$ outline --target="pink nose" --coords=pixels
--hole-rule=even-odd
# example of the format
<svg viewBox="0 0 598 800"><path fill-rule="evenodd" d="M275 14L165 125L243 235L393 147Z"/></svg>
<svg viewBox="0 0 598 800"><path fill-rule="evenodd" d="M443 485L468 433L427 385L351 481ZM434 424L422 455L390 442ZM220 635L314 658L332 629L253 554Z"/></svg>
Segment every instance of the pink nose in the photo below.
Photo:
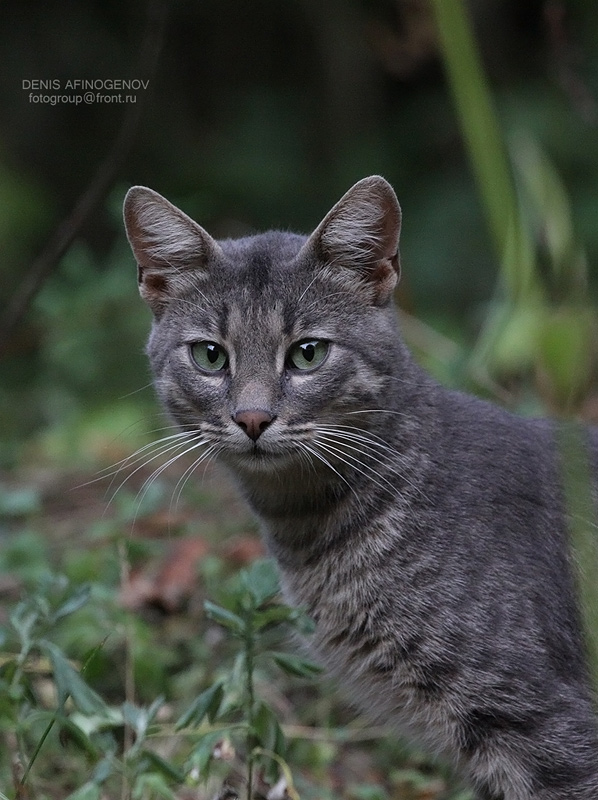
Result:
<svg viewBox="0 0 598 800"><path fill-rule="evenodd" d="M258 410L245 410L237 412L233 415L233 419L246 434L250 438L255 442L274 419L273 415L267 411L256 409Z"/></svg>

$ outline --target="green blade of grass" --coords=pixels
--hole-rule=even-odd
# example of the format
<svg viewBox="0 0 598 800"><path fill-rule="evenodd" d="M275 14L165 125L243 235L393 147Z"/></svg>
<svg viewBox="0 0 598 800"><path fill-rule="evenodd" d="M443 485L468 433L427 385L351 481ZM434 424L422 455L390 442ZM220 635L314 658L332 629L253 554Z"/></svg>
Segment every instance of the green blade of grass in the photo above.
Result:
<svg viewBox="0 0 598 800"><path fill-rule="evenodd" d="M469 20L462 0L432 0L447 75L468 152L488 221L495 248L501 262L504 286L510 300L517 301L532 298L538 290L533 246L528 234L521 223L516 194L506 150Z"/></svg>

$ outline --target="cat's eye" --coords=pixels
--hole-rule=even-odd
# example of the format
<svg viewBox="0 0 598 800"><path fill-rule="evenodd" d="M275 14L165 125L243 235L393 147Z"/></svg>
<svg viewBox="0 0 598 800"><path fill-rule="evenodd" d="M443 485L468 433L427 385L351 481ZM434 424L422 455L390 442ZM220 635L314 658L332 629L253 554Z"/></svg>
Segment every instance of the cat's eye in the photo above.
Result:
<svg viewBox="0 0 598 800"><path fill-rule="evenodd" d="M189 347L191 356L196 365L202 370L208 372L217 372L223 370L228 364L228 357L226 352L222 346L214 342L208 341L193 342Z"/></svg>
<svg viewBox="0 0 598 800"><path fill-rule="evenodd" d="M322 340L304 340L293 345L288 352L287 362L290 367L299 370L305 371L312 370L319 366L324 362L329 350L329 342Z"/></svg>

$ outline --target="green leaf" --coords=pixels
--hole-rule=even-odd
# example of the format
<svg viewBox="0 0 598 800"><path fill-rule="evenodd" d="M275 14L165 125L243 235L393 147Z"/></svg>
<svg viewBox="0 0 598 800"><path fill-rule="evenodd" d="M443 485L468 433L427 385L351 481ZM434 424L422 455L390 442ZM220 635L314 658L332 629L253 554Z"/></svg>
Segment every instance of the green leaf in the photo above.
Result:
<svg viewBox="0 0 598 800"><path fill-rule="evenodd" d="M206 777L209 773L209 766L212 756L214 748L219 741L225 737L227 730L220 730L218 731L211 731L203 735L191 752L187 761L185 769L187 773L194 769L198 771L200 777Z"/></svg>
<svg viewBox="0 0 598 800"><path fill-rule="evenodd" d="M513 300L522 300L537 293L537 276L532 239L520 219L518 202L500 126L496 115L487 81L465 3L460 0L432 0L431 6L435 14L441 51L468 152L477 181L480 198L485 206L487 219L497 253L502 262L502 277L508 296Z"/></svg>
<svg viewBox="0 0 598 800"><path fill-rule="evenodd" d="M95 767L92 777L92 781L98 785L102 785L114 772L114 767L112 761L108 758L103 758Z"/></svg>
<svg viewBox="0 0 598 800"><path fill-rule="evenodd" d="M116 728L121 728L124 724L122 709L107 707L101 712L96 714L86 714L75 712L70 715L69 719L88 736L101 731L110 730Z"/></svg>
<svg viewBox="0 0 598 800"><path fill-rule="evenodd" d="M32 635L34 627L39 618L39 613L36 609L32 609L29 602L24 601L17 604L10 617L10 621L11 625L17 633L24 650L30 647L32 640Z"/></svg>
<svg viewBox="0 0 598 800"><path fill-rule="evenodd" d="M284 622L291 622L297 619L298 614L297 610L282 604L275 604L255 613L253 624L255 630L260 630L269 625L275 625Z"/></svg>
<svg viewBox="0 0 598 800"><path fill-rule="evenodd" d="M133 787L132 796L135 800L143 800L146 798L163 798L163 800L176 800L176 796L168 786L162 775L155 773L144 774L137 776Z"/></svg>
<svg viewBox="0 0 598 800"><path fill-rule="evenodd" d="M8 517L22 517L34 514L41 510L41 499L39 489L30 487L18 488L10 487L0 484L0 515Z"/></svg>
<svg viewBox="0 0 598 800"><path fill-rule="evenodd" d="M90 756L95 759L100 755L97 747L85 731L68 717L60 713L56 713L53 718L62 730L66 731L79 748L84 751Z"/></svg>
<svg viewBox="0 0 598 800"><path fill-rule="evenodd" d="M270 654L278 666L286 673L297 677L312 678L321 673L323 668L307 660L300 657L284 653L274 652Z"/></svg>
<svg viewBox="0 0 598 800"><path fill-rule="evenodd" d="M204 601L204 608L208 617L237 635L243 634L246 629L245 623L242 618L227 609L223 608L208 601Z"/></svg>
<svg viewBox="0 0 598 800"><path fill-rule="evenodd" d="M218 682L200 694L192 703L186 711L179 719L175 727L177 731L189 726L189 725L198 726L206 715L211 723L213 722L217 715L221 705L224 694L222 682Z"/></svg>
<svg viewBox="0 0 598 800"><path fill-rule="evenodd" d="M387 792L382 787L371 784L359 784L355 785L350 785L349 789L350 797L354 800L387 800L388 796Z"/></svg>
<svg viewBox="0 0 598 800"><path fill-rule="evenodd" d="M547 317L540 341L540 364L550 385L551 393L561 408L566 409L569 402L578 397L588 385L592 374L592 341L596 339L596 326L595 315L592 309L572 306L562 308Z"/></svg>
<svg viewBox="0 0 598 800"><path fill-rule="evenodd" d="M231 703L235 703L237 698L244 695L246 687L247 659L246 654L243 650L236 655L231 669L226 680L226 691L225 706L226 710L230 710L229 707Z"/></svg>
<svg viewBox="0 0 598 800"><path fill-rule="evenodd" d="M56 610L52 616L53 621L56 621L76 611L88 602L91 592L91 587L88 583L77 588L75 592Z"/></svg>
<svg viewBox="0 0 598 800"><path fill-rule="evenodd" d="M65 800L99 800L101 793L101 789L99 785L93 782L87 782L68 796Z"/></svg>
<svg viewBox="0 0 598 800"><path fill-rule="evenodd" d="M316 623L302 608L296 608L297 614L293 622L294 627L304 636L312 635L316 629Z"/></svg>
<svg viewBox="0 0 598 800"><path fill-rule="evenodd" d="M124 722L135 731L137 739L144 738L148 724L148 714L146 709L137 706L127 701L126 701L121 705Z"/></svg>
<svg viewBox="0 0 598 800"><path fill-rule="evenodd" d="M393 771L392 776L392 781L395 785L405 784L416 789L427 789L430 783L430 777L416 769L412 769L406 768Z"/></svg>
<svg viewBox="0 0 598 800"><path fill-rule="evenodd" d="M278 576L274 563L271 559L260 559L253 562L250 567L244 570L241 574L241 581L243 586L249 593L256 608L258 608L266 602L276 596L280 591Z"/></svg>
<svg viewBox="0 0 598 800"><path fill-rule="evenodd" d="M39 645L48 655L52 664L54 678L57 691L59 707L63 707L68 697L70 696L76 708L84 714L107 713L107 707L104 701L92 688L87 685L81 676L70 664L60 649L51 642L42 640Z"/></svg>
<svg viewBox="0 0 598 800"><path fill-rule="evenodd" d="M155 752L154 751L143 749L143 755L157 771L166 777L180 784L184 782L185 778L184 774L174 765L164 759Z"/></svg>
<svg viewBox="0 0 598 800"><path fill-rule="evenodd" d="M264 702L260 702L257 707L253 721L253 728L260 745L266 750L274 752L283 757L285 756L286 750L286 743L284 735L275 714L269 706Z"/></svg>

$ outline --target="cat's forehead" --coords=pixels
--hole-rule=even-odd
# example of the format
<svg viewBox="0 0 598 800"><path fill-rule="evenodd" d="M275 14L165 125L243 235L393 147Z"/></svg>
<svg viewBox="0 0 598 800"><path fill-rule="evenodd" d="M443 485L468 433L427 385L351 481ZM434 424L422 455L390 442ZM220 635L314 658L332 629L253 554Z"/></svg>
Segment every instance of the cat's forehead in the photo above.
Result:
<svg viewBox="0 0 598 800"><path fill-rule="evenodd" d="M346 289L340 291L329 271L321 267L310 250L303 247L309 237L283 232L271 231L251 237L218 241L220 252L205 272L197 276L196 293L191 306L199 310L198 318L224 340L246 337L248 332L264 342L296 337L317 332L323 336L338 316L338 306L344 307L351 302Z"/></svg>
<svg viewBox="0 0 598 800"><path fill-rule="evenodd" d="M300 251L306 237L277 231L268 232L245 238L220 241L220 245L236 285L263 291L279 278L290 280L292 276L290 268Z"/></svg>
<svg viewBox="0 0 598 800"><path fill-rule="evenodd" d="M226 306L234 305L251 312L252 316L259 315L270 320L279 313L284 314L283 310L295 304L314 277L314 262L300 255L307 237L281 232L272 231L243 239L219 241L224 261L213 268L210 275L206 277L206 286L212 298L219 300Z"/></svg>
<svg viewBox="0 0 598 800"><path fill-rule="evenodd" d="M298 257L307 237L283 232L272 231L243 239L220 240L221 257L198 282L194 306L202 311L201 316L226 340L246 337L249 330L260 339L278 341L281 336L293 336L295 332L313 324L322 314L313 308L313 300L318 293L315 284L318 273L311 258Z"/></svg>

